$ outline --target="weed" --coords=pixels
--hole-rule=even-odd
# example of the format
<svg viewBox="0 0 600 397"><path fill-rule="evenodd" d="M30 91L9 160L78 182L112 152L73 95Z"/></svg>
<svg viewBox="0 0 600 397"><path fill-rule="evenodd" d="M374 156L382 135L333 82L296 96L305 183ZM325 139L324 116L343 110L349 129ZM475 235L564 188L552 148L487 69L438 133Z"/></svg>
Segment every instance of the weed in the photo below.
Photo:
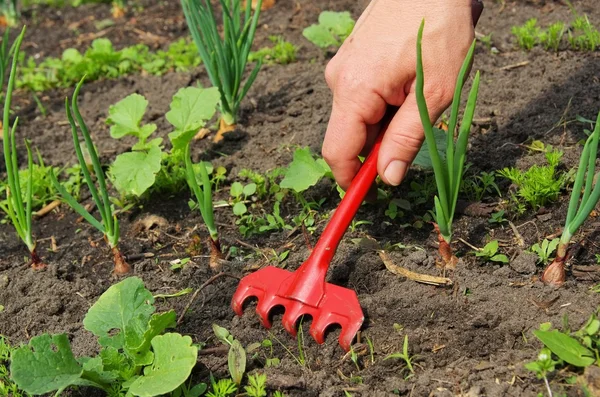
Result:
<svg viewBox="0 0 600 397"><path fill-rule="evenodd" d="M543 47L547 51L551 50L557 53L563 36L565 32L565 23L561 22L556 22L548 27L548 29L540 33L539 40Z"/></svg>
<svg viewBox="0 0 600 397"><path fill-rule="evenodd" d="M539 39L540 33L540 29L537 25L537 18L532 18L527 21L521 26L514 26L511 30L512 34L516 36L519 47L523 49L528 51L532 49L537 43Z"/></svg>
<svg viewBox="0 0 600 397"><path fill-rule="evenodd" d="M407 378L414 374L413 361L415 358L415 356L410 356L408 352L409 347L408 340L408 335L405 335L403 344L403 348L402 352L395 353L387 356L384 360L393 359L402 359L410 373L410 374Z"/></svg>
<svg viewBox="0 0 600 397"><path fill-rule="evenodd" d="M488 33L490 34L478 36L478 38L477 38L481 43L485 45L489 52L490 51L491 53L492 49L492 39L493 33Z"/></svg>
<svg viewBox="0 0 600 397"><path fill-rule="evenodd" d="M211 384L212 390L205 395L208 397L227 397L236 392L237 390L237 385L230 379L221 379L217 382L211 375L210 380L211 378Z"/></svg>
<svg viewBox="0 0 600 397"><path fill-rule="evenodd" d="M545 239L540 243L536 243L531 247L531 251L538 255L538 262L544 264L548 263L559 245L560 239L556 238L552 240Z"/></svg>
<svg viewBox="0 0 600 397"><path fill-rule="evenodd" d="M488 223L493 224L501 224L507 222L507 219L504 218L505 212L504 210L499 210L499 211L492 213L490 218L488 219Z"/></svg>
<svg viewBox="0 0 600 397"><path fill-rule="evenodd" d="M331 47L339 47L351 33L356 23L352 18L349 12L342 12L322 11L318 19L318 24L314 24L308 27L303 30L303 36L318 47L324 49Z"/></svg>
<svg viewBox="0 0 600 397"><path fill-rule="evenodd" d="M474 252L475 256L481 258L485 261L505 263L508 263L508 258L506 255L498 253L499 244L497 240L493 240L488 243L480 250Z"/></svg>
<svg viewBox="0 0 600 397"><path fill-rule="evenodd" d="M0 335L0 397L24 397L30 395L18 389L17 385L11 380L9 370L9 361L13 348L9 344L7 340L4 336Z"/></svg>
<svg viewBox="0 0 600 397"><path fill-rule="evenodd" d="M460 193L464 194L468 199L469 201L478 202L482 200L484 196L494 194L501 196L501 193L496 183L495 174L494 172L482 172L478 175L474 175L469 177L463 177L463 181L460 188Z"/></svg>
<svg viewBox="0 0 600 397"><path fill-rule="evenodd" d="M243 388L244 389L248 397L267 397L266 386L267 375L263 374L248 375L248 380L249 384Z"/></svg>
<svg viewBox="0 0 600 397"><path fill-rule="evenodd" d="M297 47L280 36L270 36L269 39L274 45L271 47L264 47L254 52L251 52L248 58L249 62L262 62L267 65L272 64L278 64L285 65L296 61Z"/></svg>
<svg viewBox="0 0 600 397"><path fill-rule="evenodd" d="M228 366L231 377L234 383L239 386L241 382L246 369L246 352L240 342L231 335L228 330L213 323L213 331L216 337L224 344L229 346L228 361Z"/></svg>
<svg viewBox="0 0 600 397"><path fill-rule="evenodd" d="M587 15L577 16L572 25L572 29L569 31L568 38L569 43L572 49L582 51L594 51L600 44L600 33L591 23Z"/></svg>

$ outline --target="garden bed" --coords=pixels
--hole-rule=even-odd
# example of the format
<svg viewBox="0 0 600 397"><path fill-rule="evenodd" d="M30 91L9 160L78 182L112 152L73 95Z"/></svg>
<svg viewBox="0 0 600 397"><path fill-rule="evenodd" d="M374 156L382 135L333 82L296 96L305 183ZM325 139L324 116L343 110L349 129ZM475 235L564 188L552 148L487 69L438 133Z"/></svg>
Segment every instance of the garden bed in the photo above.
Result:
<svg viewBox="0 0 600 397"><path fill-rule="evenodd" d="M536 357L540 345L530 333L545 321L560 325L565 314L576 330L600 304L600 295L589 291L595 280L577 280L571 275L563 288L555 290L539 282L541 267L482 263L469 253L471 248L457 241L456 246L463 259L453 274L454 288L438 288L402 279L388 272L375 251L352 241L367 234L383 243L401 243L408 248L390 253L393 260L417 271L435 274L436 239L429 229L400 228L401 222L390 222L380 206L364 205L356 218L373 222L358 227L344 238L329 274L329 281L355 289L367 317L360 339L370 338L374 344L374 364L368 354L360 358L366 367L359 372L338 344L335 330L320 347L308 335L308 324L303 324L305 367L297 363L298 343L285 332L277 315L273 324L273 356L281 359L280 366L265 369L271 390L280 389L290 396L341 396L346 389L356 396L412 395L535 396L544 385L522 366ZM600 54L565 51L556 54L536 48L529 53L515 49L509 28L534 16L543 24L569 18L569 8L557 2L521 1L500 5L490 0L477 28L483 34L491 33L499 54L493 55L478 43L474 68L483 74L468 160L476 171L495 171L511 165L523 168L544 162L542 154L532 154L520 144L537 139L565 150L563 163L570 168L576 165L581 148L575 144L584 137L582 123L560 124L579 115L594 120L600 105ZM264 172L291 163L294 146L309 146L318 154L328 120L331 96L322 76L328 57L301 37L302 29L315 21L321 10L350 10L357 18L365 3L345 0L319 2L278 0L276 7L263 13L256 46L267 45L269 35L281 35L300 47L296 64L264 66L243 105L240 127L216 145L207 138L197 145L195 156L228 168L228 186L243 168ZM82 319L91 305L113 282L111 257L96 231L77 221L78 216L64 206L35 222L40 254L49 267L43 271L32 271L24 260L27 252L8 224L0 225L0 306L0 333L16 344L45 332L68 333L76 356L95 352L95 339L82 327ZM208 235L197 214L189 211L187 194L154 198L123 216L123 249L137 274L153 293L173 293L187 287L196 288L211 278L206 247L179 271L170 270L172 260L185 257L192 229L203 238ZM172 131L163 117L177 89L199 82L210 85L203 67L188 73L169 73L162 76L134 76L88 83L82 90L80 105L103 159L110 160L130 147L127 140L111 140L105 123L109 105L136 91L150 101L146 120L156 123L159 137ZM222 277L206 287L189 308L177 330L210 347L218 344L210 324L222 325L245 345L270 338L250 306L243 317L235 317L229 305L237 281ZM85 48L98 31L93 23L109 14L109 4L58 10L43 7L25 17L28 29L24 47L26 53L57 56L67 47ZM19 136L29 138L48 164L63 166L77 161L64 111L64 98L71 90L57 89L40 97L48 113L43 117L29 93L18 93ZM514 221L524 245L520 247L510 226L494 226L474 211L468 211L457 218L455 236L481 248L489 235L505 244L501 249L511 258L561 229L569 200L566 193L557 203L537 213L530 212ZM188 34L179 3L143 1L144 8L102 33L118 48L141 41L158 48ZM297 269L309 252L302 230L278 232L244 239L239 233L230 207L215 210L223 243L253 253L252 247L291 250L285 262L286 269ZM595 264L597 220L590 219L577 237L586 242L572 263ZM226 355L201 355L194 375L206 381L209 372L227 376ZM406 333L411 353L417 355L415 375L406 380L401 361L383 359L400 350ZM267 263L267 253L225 263L226 272L240 276ZM340 199L332 183L324 182L307 192L309 197L326 199L322 212L332 211ZM135 222L150 214L164 217L169 223L149 231L140 230ZM186 295L158 302L160 308L174 308L180 316L191 298ZM600 22L600 9L590 1L574 1L575 8ZM290 201L282 214L294 217L298 209ZM553 385L571 395L578 395L576 389L567 385ZM393 192L400 199L407 191L407 182ZM321 223L308 242L314 244L325 223ZM412 172L408 180L420 181L423 173ZM56 240L57 252L50 252L51 235ZM350 376L362 376L362 383L351 382ZM260 361L251 361L250 369L260 367ZM85 389L71 395L93 395ZM226 190L216 193L222 199L228 196ZM156 256L143 259L143 253L152 253Z"/></svg>

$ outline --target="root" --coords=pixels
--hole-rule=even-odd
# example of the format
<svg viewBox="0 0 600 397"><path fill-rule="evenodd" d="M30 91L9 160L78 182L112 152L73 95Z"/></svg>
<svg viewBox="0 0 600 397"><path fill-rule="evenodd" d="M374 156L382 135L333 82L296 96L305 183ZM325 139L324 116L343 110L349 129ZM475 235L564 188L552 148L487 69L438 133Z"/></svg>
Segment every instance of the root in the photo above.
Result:
<svg viewBox="0 0 600 397"><path fill-rule="evenodd" d="M213 142L216 143L220 142L223 138L223 135L228 132L235 130L236 126L235 124L229 124L226 122L221 118L220 120L219 129L213 139Z"/></svg>
<svg viewBox="0 0 600 397"><path fill-rule="evenodd" d="M217 239L216 241L209 237L208 240L209 241L210 253L209 266L212 271L216 273L220 272L222 269L224 260L224 256L221 250L220 243Z"/></svg>
<svg viewBox="0 0 600 397"><path fill-rule="evenodd" d="M115 265L114 270L114 274L121 275L127 274L131 272L131 268L118 248L119 247L113 247L112 249L114 264Z"/></svg>
<svg viewBox="0 0 600 397"><path fill-rule="evenodd" d="M545 284L550 285L554 287L561 287L564 283L566 278L565 265L565 256L557 256L554 260L544 271L542 276L542 280Z"/></svg>
<svg viewBox="0 0 600 397"><path fill-rule="evenodd" d="M441 233L438 225L434 223L434 228L438 235L438 240L439 246L438 251L440 255L441 259L440 267L446 270L455 270L458 262L458 258L453 254L453 251L450 245L443 237Z"/></svg>
<svg viewBox="0 0 600 397"><path fill-rule="evenodd" d="M44 263L43 262L37 253L36 248L34 248L31 252L30 254L31 258L31 265L32 269L36 271L41 270L46 268L46 264Z"/></svg>

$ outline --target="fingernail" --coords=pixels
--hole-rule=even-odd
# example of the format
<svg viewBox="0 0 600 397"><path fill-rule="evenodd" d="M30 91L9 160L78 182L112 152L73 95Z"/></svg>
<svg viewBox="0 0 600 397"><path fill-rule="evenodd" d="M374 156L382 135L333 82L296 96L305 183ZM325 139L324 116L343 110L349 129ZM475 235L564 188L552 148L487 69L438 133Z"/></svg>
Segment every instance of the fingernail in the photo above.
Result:
<svg viewBox="0 0 600 397"><path fill-rule="evenodd" d="M404 177L407 170L407 163L403 161L399 160L393 160L387 167L384 172L385 179L387 180L390 185L394 186L398 186L401 182Z"/></svg>

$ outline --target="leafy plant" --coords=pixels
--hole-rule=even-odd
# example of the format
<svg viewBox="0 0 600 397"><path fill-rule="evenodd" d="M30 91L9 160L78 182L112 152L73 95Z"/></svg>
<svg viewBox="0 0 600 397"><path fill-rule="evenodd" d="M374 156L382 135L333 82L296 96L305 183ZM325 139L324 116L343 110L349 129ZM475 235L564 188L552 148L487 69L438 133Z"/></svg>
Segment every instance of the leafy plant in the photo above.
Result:
<svg viewBox="0 0 600 397"><path fill-rule="evenodd" d="M176 315L174 311L155 313L154 299L151 293L145 288L142 279L131 277L111 286L88 311L83 322L84 327L98 338L101 349L97 357L74 358L67 334L53 335L45 334L32 338L29 344L16 349L11 356L11 374L18 387L33 395L57 391L57 395L70 386L90 386L104 390L110 395L157 396L174 391L188 379L197 359L198 347L192 344L191 338L177 333L164 333L166 329L175 327Z"/></svg>
<svg viewBox="0 0 600 397"><path fill-rule="evenodd" d="M182 39L170 44L166 51L162 50L152 52L147 45L138 44L119 50L115 50L110 40L102 37L93 41L90 47L82 53L73 47L65 50L60 58L50 57L44 58L39 64L33 57L29 57L21 66L22 73L20 78L17 82L17 88L27 88L33 91L42 91L54 88L73 86L85 76L88 82L100 79L113 79L123 76L143 72L155 75L160 75L170 70L181 71L187 71L199 65L200 60L194 43Z"/></svg>
<svg viewBox="0 0 600 397"><path fill-rule="evenodd" d="M488 172L482 171L479 175L475 175L468 177L463 177L463 181L461 185L460 192L466 196L469 200L477 202L482 200L485 195L494 194L501 196L500 190L495 181L495 172Z"/></svg>
<svg viewBox="0 0 600 397"><path fill-rule="evenodd" d="M213 323L213 331L216 337L225 345L229 346L228 361L228 368L232 379L235 384L239 386L241 382L246 369L246 352L240 342L231 335L228 330Z"/></svg>
<svg viewBox="0 0 600 397"><path fill-rule="evenodd" d="M551 395L552 395L549 383L547 377L548 374L554 372L556 366L560 364L560 361L556 361L552 359L552 351L548 348L542 348L538 355L537 360L529 363L525 364L525 368L531 371L535 372L538 379L543 379Z"/></svg>
<svg viewBox="0 0 600 397"><path fill-rule="evenodd" d="M424 82L421 43L424 26L424 20L419 30L417 41L417 78L416 91L417 103L434 171L438 195L434 198L436 229L438 233L439 251L445 268L454 268L458 260L453 254L450 245L452 234L452 223L459 191L461 184L469 134L476 104L480 78L479 73L475 75L456 142L454 140L454 136L457 125L461 93L465 80L467 71L471 62L475 46L474 40L465 59L457 79L447 135L446 159L442 159L439 154L424 94Z"/></svg>
<svg viewBox="0 0 600 397"><path fill-rule="evenodd" d="M265 64L278 64L285 65L296 61L297 47L280 36L269 36L269 40L274 44L272 47L264 47L256 51L250 53L248 59L251 62L261 62Z"/></svg>
<svg viewBox="0 0 600 397"><path fill-rule="evenodd" d="M547 51L551 50L555 52L558 52L560 44L565 32L565 23L561 22L556 22L548 27L548 29L540 33L539 40L543 47Z"/></svg>
<svg viewBox="0 0 600 397"><path fill-rule="evenodd" d="M233 128L237 121L238 112L241 102L255 80L262 63L258 62L244 84L242 85L244 73L258 23L262 1L258 1L252 15L252 2L247 1L243 14L240 6L241 0L220 1L223 23L223 37L220 36L213 7L209 0L181 0L184 12L188 26L213 86L218 87L220 94L221 128L214 141L221 140L223 133Z"/></svg>
<svg viewBox="0 0 600 397"><path fill-rule="evenodd" d="M542 277L542 281L555 286L559 286L563 284L565 280L565 271L564 267L567 256L567 252L568 246L573 236L583 224L595 207L600 199L600 183L596 182L595 167L600 136L600 114L599 112L593 133L588 137L581 155L569 204L564 228L557 247L557 255L553 262L546 268Z"/></svg>
<svg viewBox="0 0 600 397"><path fill-rule="evenodd" d="M18 21L20 15L17 3L17 0L0 0L0 26L10 27L16 25Z"/></svg>
<svg viewBox="0 0 600 397"><path fill-rule="evenodd" d="M544 239L541 243L536 243L531 247L531 251L538 255L539 262L544 264L548 263L553 253L555 252L560 240L558 238L551 240Z"/></svg>
<svg viewBox="0 0 600 397"><path fill-rule="evenodd" d="M503 169L497 173L510 181L517 187L516 196L513 195L512 200L515 204L517 210L521 215L525 210L525 206L519 204L523 201L537 211L541 207L557 200L561 190L568 181L567 174L557 174L557 167L562 157L563 153L557 150L553 150L545 153L548 164L547 166L542 166L535 164L524 171L518 169L513 167Z"/></svg>
<svg viewBox="0 0 600 397"><path fill-rule="evenodd" d="M116 18L120 18L124 17L126 10L126 0L112 0L112 7L111 12L113 17Z"/></svg>
<svg viewBox="0 0 600 397"><path fill-rule="evenodd" d="M299 148L294 151L293 160L285 172L284 177L280 184L280 188L290 189L297 193L300 193L315 185L324 177L334 178L330 168L322 158L314 158L309 148L304 148Z"/></svg>
<svg viewBox="0 0 600 397"><path fill-rule="evenodd" d="M244 387L246 393L248 397L267 397L266 386L267 375L258 373L253 375L249 375L248 378L249 385Z"/></svg>
<svg viewBox="0 0 600 397"><path fill-rule="evenodd" d="M246 204L243 202L249 199L248 198L256 193L257 187L256 183L251 183L243 185L239 182L233 182L230 189L230 194L233 200L233 213L237 216L241 216L247 213L247 209Z"/></svg>
<svg viewBox="0 0 600 397"><path fill-rule="evenodd" d="M344 12L322 11L318 19L318 24L314 24L308 27L303 30L303 36L312 43L321 48L326 49L330 47L339 47L351 33L355 25L355 22L348 11Z"/></svg>
<svg viewBox="0 0 600 397"><path fill-rule="evenodd" d="M409 347L408 339L408 335L405 335L403 345L403 349L401 353L400 352L388 355L384 360L393 359L402 359L405 363L407 368L411 374L414 374L413 360L415 359L415 356L410 356L408 351Z"/></svg>
<svg viewBox="0 0 600 397"><path fill-rule="evenodd" d="M504 218L505 212L504 210L499 210L499 211L492 213L490 218L488 219L488 223L493 224L501 224L508 221Z"/></svg>
<svg viewBox="0 0 600 397"><path fill-rule="evenodd" d="M131 270L118 247L120 235L119 223L109 196L107 184L98 154L92 140L87 126L79 110L77 102L80 90L84 82L83 78L76 87L70 105L67 97L65 101L66 113L71 129L74 146L79 163L87 185L93 200L100 213L100 221L90 214L88 210L76 200L58 180L52 171L51 177L56 188L65 202L94 227L102 233L112 252L113 256L115 274L126 274ZM95 185L82 150L78 130L78 126L84 139L86 149L91 160L98 187Z"/></svg>
<svg viewBox="0 0 600 397"><path fill-rule="evenodd" d="M0 208L5 212L20 238L27 247L30 253L32 269L40 269L45 267L38 255L36 249L36 242L32 233L33 177L33 160L29 141L25 140L29 177L27 181L25 194L19 175L17 156L17 150L15 138L16 128L18 124L18 117L10 128L10 117L12 97L17 71L17 60L19 56L20 48L25 32L25 27L22 31L15 42L11 70L5 96L2 128L3 130L3 149L8 185L8 189L5 189L6 201L0 203Z"/></svg>
<svg viewBox="0 0 600 397"><path fill-rule="evenodd" d="M600 44L600 33L591 23L587 15L577 16L572 24L572 28L569 32L568 37L569 42L572 49L582 51L594 51Z"/></svg>
<svg viewBox="0 0 600 397"><path fill-rule="evenodd" d="M237 385L230 379L221 379L217 382L211 375L211 384L212 390L207 393L207 397L226 397L236 392L237 390Z"/></svg>
<svg viewBox="0 0 600 397"><path fill-rule="evenodd" d="M29 395L18 389L17 385L10 379L9 368L9 361L13 348L9 344L7 340L4 336L0 335L0 397L24 397Z"/></svg>
<svg viewBox="0 0 600 397"><path fill-rule="evenodd" d="M488 243L479 251L475 251L475 256L478 257L483 258L484 261L507 263L509 262L508 258L505 254L498 254L499 244L497 240L493 240Z"/></svg>
<svg viewBox="0 0 600 397"><path fill-rule="evenodd" d="M511 31L514 36L516 36L519 47L523 49L528 51L532 49L539 40L540 33L540 29L537 25L537 18L531 18L525 22L522 26L516 26L512 27Z"/></svg>

